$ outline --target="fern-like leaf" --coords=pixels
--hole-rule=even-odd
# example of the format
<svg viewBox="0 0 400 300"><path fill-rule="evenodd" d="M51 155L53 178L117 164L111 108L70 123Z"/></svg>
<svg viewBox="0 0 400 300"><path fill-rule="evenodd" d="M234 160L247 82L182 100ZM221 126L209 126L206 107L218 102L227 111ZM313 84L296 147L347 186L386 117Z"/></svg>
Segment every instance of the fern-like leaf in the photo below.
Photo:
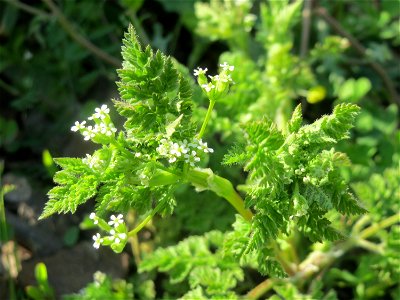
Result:
<svg viewBox="0 0 400 300"><path fill-rule="evenodd" d="M227 236L238 238L240 242L235 243L229 238L230 250L242 257L249 253L257 253L260 272L273 272L273 276L283 275L274 258L274 254L268 245L281 234L286 234L292 223L297 222L298 228L313 241L332 240L343 238L341 234L331 227L330 221L325 218L325 214L334 208L342 214L355 214L366 212L348 190L347 185L340 172L340 167L350 164L347 156L334 150L332 146L340 140L347 138L359 109L356 105L343 104L336 107L331 115L324 116L310 125L301 126L301 105L297 106L290 121L286 132L282 132L269 120L254 121L243 126L245 137L248 143L242 147L242 152L236 147L226 158L226 162L240 162L249 173L246 185L241 187L246 193L245 205L255 212L251 225L245 231L241 225L241 234L247 238L239 238L235 233ZM232 245L236 245L234 250Z"/></svg>
<svg viewBox="0 0 400 300"><path fill-rule="evenodd" d="M149 141L153 138L162 135L171 135L170 131L166 132L172 122L180 118L179 124L175 125L174 134L183 140L185 138L192 138L194 133L194 127L191 121L192 108L191 93L191 88L189 83L178 71L171 58L166 56L159 51L154 53L149 46L143 51L132 26L130 26L123 41L122 54L124 61L122 67L118 72L120 79L118 83L121 100L115 100L116 107L121 115L125 116L127 120L124 125L128 133L127 138L145 143Z"/></svg>

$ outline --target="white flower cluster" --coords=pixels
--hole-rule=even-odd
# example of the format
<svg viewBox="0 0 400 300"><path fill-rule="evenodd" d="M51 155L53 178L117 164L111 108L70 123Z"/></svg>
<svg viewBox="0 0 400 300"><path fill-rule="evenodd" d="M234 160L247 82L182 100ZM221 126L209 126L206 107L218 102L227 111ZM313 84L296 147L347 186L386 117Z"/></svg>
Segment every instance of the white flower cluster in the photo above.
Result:
<svg viewBox="0 0 400 300"><path fill-rule="evenodd" d="M123 217L122 213L117 216L111 215L109 223L107 223L96 215L95 213L91 213L89 218L93 220L94 224L97 225L104 230L108 231L109 235L102 237L99 232L92 236L94 242L93 247L97 249L102 245L110 245L113 247L122 249L125 244L127 240L127 236L126 227L124 223Z"/></svg>
<svg viewBox="0 0 400 300"><path fill-rule="evenodd" d="M198 77L198 82L202 89L208 94L214 98L222 95L227 92L230 84L234 84L230 73L234 70L234 66L230 66L225 61L223 64L219 64L222 70L219 74L214 76L208 75L210 81L207 80L206 74L208 70L207 68L203 69L202 68L198 68L194 70L194 75Z"/></svg>
<svg viewBox="0 0 400 300"><path fill-rule="evenodd" d="M99 166L103 161L101 161L98 157L89 155L90 154L86 154L86 157L82 159L82 162L89 166L90 168L94 168Z"/></svg>
<svg viewBox="0 0 400 300"><path fill-rule="evenodd" d="M111 120L109 116L110 109L104 103L100 108L96 108L95 112L92 116L87 119L95 122L94 126L85 126L87 121L82 121L81 123L77 121L75 122L74 126L71 127L71 131L75 132L80 131L86 141L91 140L102 143L106 141L107 137L111 137L117 130Z"/></svg>
<svg viewBox="0 0 400 300"><path fill-rule="evenodd" d="M208 70L207 68L203 69L199 67L198 68L194 70L194 76L198 76L202 74L205 75Z"/></svg>
<svg viewBox="0 0 400 300"><path fill-rule="evenodd" d="M177 160L182 159L192 167L201 160L199 156L201 152L208 153L214 153L213 149L208 147L207 142L204 142L200 139L194 138L190 143L186 139L182 141L176 142L171 141L166 139L161 139L159 147L155 150L161 155L167 158L170 163L176 162Z"/></svg>

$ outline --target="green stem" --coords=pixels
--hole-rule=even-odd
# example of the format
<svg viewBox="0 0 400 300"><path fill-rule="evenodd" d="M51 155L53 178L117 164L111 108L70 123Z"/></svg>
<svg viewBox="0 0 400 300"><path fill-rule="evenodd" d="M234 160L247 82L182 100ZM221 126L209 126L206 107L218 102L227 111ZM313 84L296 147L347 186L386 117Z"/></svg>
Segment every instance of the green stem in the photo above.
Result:
<svg viewBox="0 0 400 300"><path fill-rule="evenodd" d="M136 266L140 265L141 259L141 254L140 243L137 235L135 235L129 237L129 241L131 246L131 250L133 255ZM136 217L133 209L129 209L126 219L126 220L128 227L129 228L133 227Z"/></svg>
<svg viewBox="0 0 400 300"><path fill-rule="evenodd" d="M363 248L372 252L374 252L378 254L383 254L383 249L381 245L378 245L374 243L367 240L361 239L360 238L357 242L357 244L358 246Z"/></svg>
<svg viewBox="0 0 400 300"><path fill-rule="evenodd" d="M363 230L359 235L355 234L351 236L348 240L335 246L329 251L325 253L318 251L312 252L299 266L299 270L293 278L295 282L303 282L319 271L323 268L333 263L337 259L356 246L367 248L372 251L380 251L378 247L373 246L369 243L361 242L361 246L360 244L360 240L364 240L376 234L380 230L391 226L399 222L400 222L400 213L397 213L389 217L376 224L374 224ZM361 223L367 222L367 218L362 218ZM307 266L313 266L315 270L312 269Z"/></svg>
<svg viewBox="0 0 400 300"><path fill-rule="evenodd" d="M55 3L51 0L42 0L50 9L55 17L67 34L80 45L95 55L109 64L119 68L121 65L121 63L119 60L105 52L99 48L90 41L88 40L76 30L69 20L65 16Z"/></svg>
<svg viewBox="0 0 400 300"><path fill-rule="evenodd" d="M353 226L352 231L352 235L354 236L359 234L361 230L365 225L371 221L371 217L368 215L364 215L360 218L359 218Z"/></svg>
<svg viewBox="0 0 400 300"><path fill-rule="evenodd" d="M190 183L196 187L201 190L211 190L219 196L227 200L237 211L242 217L248 221L251 221L253 215L251 211L245 207L243 200L239 194L235 190L232 185L230 181L224 178L214 174L211 169L190 169L187 174L187 179Z"/></svg>
<svg viewBox="0 0 400 300"><path fill-rule="evenodd" d="M146 225L154 216L162 207L164 204L165 203L161 202L157 204L157 205L152 211L141 223L128 233L128 237L131 237L136 235L142 228L146 226Z"/></svg>
<svg viewBox="0 0 400 300"><path fill-rule="evenodd" d="M1 243L5 242L9 240L7 229L5 213L4 200L4 192L2 187L0 185L0 241Z"/></svg>
<svg viewBox="0 0 400 300"><path fill-rule="evenodd" d="M246 294L246 299L257 299L264 295L267 292L272 289L274 283L273 280L269 279L267 279L259 284L251 290Z"/></svg>
<svg viewBox="0 0 400 300"><path fill-rule="evenodd" d="M365 239L366 239L372 236L378 232L379 230L383 229L400 222L400 213L396 213L396 214L389 217L376 224L374 224L367 228L363 230L360 234L360 238Z"/></svg>
<svg viewBox="0 0 400 300"><path fill-rule="evenodd" d="M208 123L210 118L211 118L212 111L216 101L211 99L210 100L210 104L207 111L206 115L199 133L198 136L199 140L203 136Z"/></svg>
<svg viewBox="0 0 400 300"><path fill-rule="evenodd" d="M3 0L3 1L12 5L22 10L31 14L39 16L43 18L50 18L51 16L51 15L41 10L34 7L18 1L16 0Z"/></svg>

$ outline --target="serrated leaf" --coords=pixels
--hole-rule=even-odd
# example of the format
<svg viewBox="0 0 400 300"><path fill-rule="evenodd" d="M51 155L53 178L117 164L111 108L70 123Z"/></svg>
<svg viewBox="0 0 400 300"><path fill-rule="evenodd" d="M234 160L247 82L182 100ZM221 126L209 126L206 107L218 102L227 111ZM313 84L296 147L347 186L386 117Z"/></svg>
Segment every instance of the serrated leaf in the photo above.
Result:
<svg viewBox="0 0 400 300"><path fill-rule="evenodd" d="M297 132L300 128L302 124L303 119L302 116L302 107L300 103L295 109L289 122L288 128L290 133L292 133Z"/></svg>

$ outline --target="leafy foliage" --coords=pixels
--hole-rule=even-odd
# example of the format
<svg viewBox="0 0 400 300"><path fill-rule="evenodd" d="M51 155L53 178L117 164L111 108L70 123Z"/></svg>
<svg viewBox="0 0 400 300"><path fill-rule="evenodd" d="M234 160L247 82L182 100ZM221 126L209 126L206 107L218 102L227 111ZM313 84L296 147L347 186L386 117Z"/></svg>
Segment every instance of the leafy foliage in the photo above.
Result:
<svg viewBox="0 0 400 300"><path fill-rule="evenodd" d="M160 212L171 212L175 202L173 196L173 189L169 187L163 187L168 173L159 170L163 165L155 161L160 156L156 150L159 141L163 138L192 138L194 134L191 120L191 92L189 82L183 78L174 66L172 60L159 52L154 54L148 46L143 52L134 31L132 26L125 37L123 51L124 60L123 68L119 72L121 79L119 85L121 100L115 100L117 108L121 114L127 118L124 126L126 132L120 132L116 139L98 140L104 146L86 159L58 159L57 163L64 169L56 174L54 179L60 186L54 188L49 192L50 200L47 204L41 218L45 218L56 212L75 212L77 206L97 195L97 209L100 215L108 211L127 211L130 207L142 214L151 209L154 198L161 205ZM170 173L171 183L176 181L174 175ZM160 175L163 180L160 185L157 181Z"/></svg>
<svg viewBox="0 0 400 300"><path fill-rule="evenodd" d="M160 248L145 257L140 266L140 272L156 269L162 272L167 272L170 276L171 283L180 283L187 279L192 290L182 298L188 299L194 295L202 295L202 297L216 299L227 298L231 299L235 294L230 290L235 287L238 281L243 281L243 270L231 257L223 254L222 247L224 236L221 232L216 231L212 231L202 236L192 236L182 241L176 245L165 248Z"/></svg>
<svg viewBox="0 0 400 300"><path fill-rule="evenodd" d="M173 124L174 128L174 135L181 139L193 137L193 127L190 122L192 105L190 84L177 70L172 60L158 51L154 54L149 45L142 51L140 44L138 42L135 31L130 27L129 32L125 35L124 44L122 48L122 55L124 59L123 68L117 72L121 79L118 83L121 100L115 101L117 108L121 115L127 118L124 126L127 131L127 141L133 140L137 143L143 143L167 133L169 125ZM173 134L168 133L169 136Z"/></svg>
<svg viewBox="0 0 400 300"><path fill-rule="evenodd" d="M207 3L191 1L180 17L192 15L193 6L198 20L185 21L206 39L226 42L229 50L219 57L220 66L235 71L224 78L237 84L223 90L219 99L211 97L220 74L208 81L203 68L194 70L200 87L194 87L188 71L169 57L148 47L142 47L132 27L126 33L122 50L123 62L122 69L118 70L120 99L113 100L118 111L126 120L121 131L101 139L94 133L93 141L102 147L83 159L58 159L57 163L63 168L53 178L58 185L49 192L50 199L41 218L62 212L75 212L78 206L91 198L96 198L96 213L89 218L114 235L106 237L94 236L95 246L110 245L110 239L125 240L117 252L121 252L129 236L136 242L148 237L135 235L158 213L172 213L175 205L179 204L176 215L167 221L154 223L146 229L157 233L154 245L150 242L142 248L150 252L139 265L140 272L155 271L169 273L170 285L181 286L172 296L164 290L164 298L179 297L186 299L236 299L251 287L247 285L254 269L272 278L290 276L289 280L272 279L268 282L276 294L270 298L336 299L336 293L310 280L316 274L336 289L341 284L351 287L355 296L361 299L388 296L387 290L397 288L398 227L396 217L399 183L395 174L399 155L395 144L397 136L397 108L393 105L381 110L372 105L356 120L360 108L348 102L368 108L363 99L370 100L376 80L368 74L351 67L343 57L350 44L347 39L329 35L325 22L318 23L315 49L296 57L297 40L293 37L300 19L303 1L269 1L261 4L258 21L250 12L259 12L249 1L234 5L228 1L211 1ZM307 97L308 104L315 104L325 98L341 104L334 107L333 113L304 126L302 108L299 104L290 118L294 98ZM190 145L204 134L215 140L209 142L216 151L215 155L195 166L194 161L185 160ZM232 212L218 201L222 196L242 215L237 215L231 232L212 231L201 236L190 236L176 245L151 251L147 246L169 245L190 233L201 234L213 228L224 230L232 219ZM342 255L357 247L363 248L368 253L354 260L359 264L354 275L345 270L327 269L341 263ZM102 219L111 211L125 213L133 209L136 218L133 231L126 227L122 215L112 215L108 223ZM370 44L367 57L375 57L384 62L387 58L378 56L386 50ZM224 145L235 144L223 160L226 165L235 165L236 169L221 169L219 164L225 152ZM209 153L215 151L202 141L190 147ZM204 116L210 126L196 135L196 122L200 123ZM181 13L175 4L159 0L167 10ZM212 104L207 112L193 103L203 105L207 95ZM353 191L372 214L356 218L366 211L354 196ZM313 117L315 107L308 105L304 118ZM238 190L246 195L244 203L232 185L239 182ZM182 186L183 182L195 186L197 194ZM357 127L351 143L349 131L356 122ZM393 23L383 15L379 25ZM133 248L137 262L142 249L138 249ZM266 286L264 281L247 295ZM359 74L358 79L347 78L351 72ZM202 51L196 50L189 63ZM216 99L216 111L210 112ZM393 37L389 28L386 35ZM335 4L328 4L340 10Z"/></svg>
<svg viewBox="0 0 400 300"><path fill-rule="evenodd" d="M276 300L284 298L285 299L292 299L311 300L315 299L328 300L334 300L338 299L336 293L332 290L325 294L322 290L322 283L317 283L313 286L311 291L306 294L300 292L298 288L294 285L290 283L285 283L283 284L277 284L274 288L277 294L272 296L267 299L272 300Z"/></svg>
<svg viewBox="0 0 400 300"><path fill-rule="evenodd" d="M354 288L354 299L376 299L382 297L385 293L386 290L399 288L400 273L398 266L400 262L398 254L400 250L400 227L397 225L391 227L390 232L383 233L386 241L384 242L383 251L380 253L369 253L360 257L357 267L354 273L344 269L333 268L329 271L328 278L329 282L342 282L345 286L350 286Z"/></svg>
<svg viewBox="0 0 400 300"><path fill-rule="evenodd" d="M246 185L241 188L246 191L247 196L245 200L247 207L251 207L256 212L250 228L240 234L248 238L234 249L241 254L251 251L256 252L260 261L266 261L264 272L270 272L277 269L273 257L273 250L268 245L282 233L288 233L290 222L296 222L300 230L313 241L334 240L341 238L340 234L330 226L330 222L324 215L333 208L344 214L359 214L365 212L348 189L346 183L342 177L339 168L349 163L345 154L336 152L331 147L340 140L348 138L348 132L351 127L358 112L359 107L348 104L344 104L335 107L332 115L325 116L311 124L300 127L302 119L301 114L301 106L297 107L289 124L289 130L285 132L280 131L270 120L255 121L245 124L243 129L247 142L239 152L238 148L226 156L225 163L241 163L249 174ZM279 272L273 272L273 275L283 274ZM242 224L239 228L244 229Z"/></svg>
<svg viewBox="0 0 400 300"><path fill-rule="evenodd" d="M387 217L392 215L400 210L400 179L398 175L398 168L388 168L381 174L372 174L368 180L351 184L357 195L365 204L370 212L372 217L377 221L383 217Z"/></svg>
<svg viewBox="0 0 400 300"><path fill-rule="evenodd" d="M134 293L134 289L132 284L128 283L124 280L114 280L105 274L100 272L96 272L93 277L94 277L94 282L87 285L81 292L77 294L66 295L62 298L65 300L78 300L101 299L107 299L114 300L125 299L129 299L133 298Z"/></svg>

